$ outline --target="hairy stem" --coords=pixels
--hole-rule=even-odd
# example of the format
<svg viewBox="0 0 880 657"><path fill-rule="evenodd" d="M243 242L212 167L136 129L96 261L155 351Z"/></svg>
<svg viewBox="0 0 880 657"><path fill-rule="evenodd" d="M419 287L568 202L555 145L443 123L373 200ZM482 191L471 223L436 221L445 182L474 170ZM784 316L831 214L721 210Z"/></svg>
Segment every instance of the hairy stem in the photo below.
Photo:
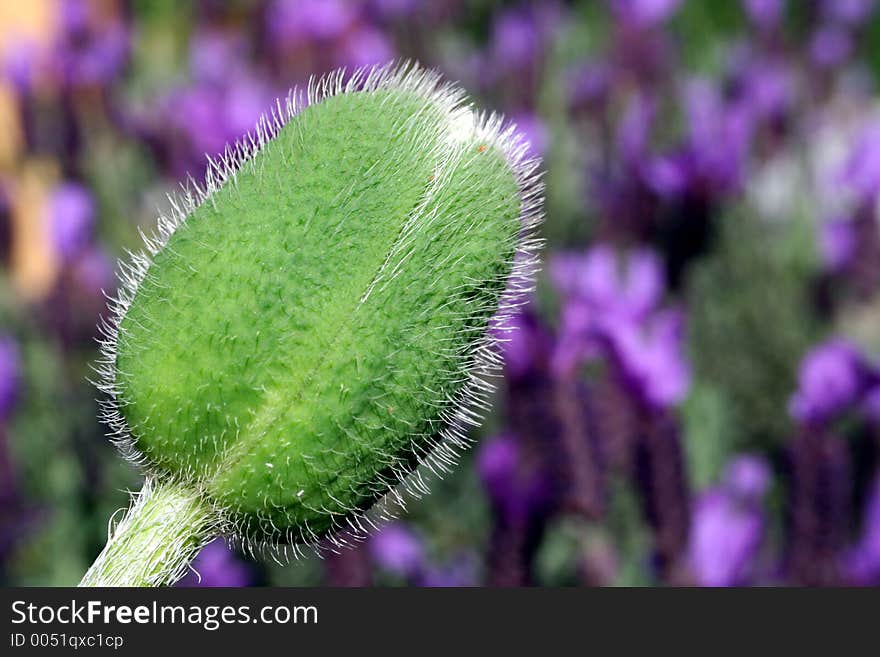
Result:
<svg viewBox="0 0 880 657"><path fill-rule="evenodd" d="M185 574L190 563L204 545L217 535L218 523L215 513L200 497L198 492L176 484L159 482L148 478L121 522L112 529L106 546L80 582L80 586L163 586L173 584Z"/></svg>

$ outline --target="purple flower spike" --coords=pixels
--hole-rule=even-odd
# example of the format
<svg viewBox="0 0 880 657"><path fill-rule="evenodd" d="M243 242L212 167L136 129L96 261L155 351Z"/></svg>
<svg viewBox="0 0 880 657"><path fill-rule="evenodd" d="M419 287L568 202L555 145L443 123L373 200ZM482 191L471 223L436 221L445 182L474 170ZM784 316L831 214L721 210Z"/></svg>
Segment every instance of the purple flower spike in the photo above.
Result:
<svg viewBox="0 0 880 657"><path fill-rule="evenodd" d="M69 0L61 4L60 35L53 54L53 64L56 72L65 85L71 87L87 87L106 84L114 80L123 70L127 62L130 48L130 35L127 27L118 21L98 25L91 14L92 5L81 0Z"/></svg>
<svg viewBox="0 0 880 657"><path fill-rule="evenodd" d="M234 553L228 548L222 539L216 539L202 549L192 566L199 576L191 572L177 585L184 587L245 587L253 583L248 566L238 559Z"/></svg>
<svg viewBox="0 0 880 657"><path fill-rule="evenodd" d="M418 581L419 586L436 588L449 587L472 587L477 585L477 560L474 555L466 554L454 559L449 563L442 566L429 566Z"/></svg>
<svg viewBox="0 0 880 657"><path fill-rule="evenodd" d="M783 15L785 0L743 0L743 6L747 15L752 22L754 24L761 29L767 30L775 28L779 25Z"/></svg>
<svg viewBox="0 0 880 657"><path fill-rule="evenodd" d="M94 202L88 190L75 183L64 183L57 187L51 199L51 229L57 251L63 261L70 262L77 258L91 242L95 218Z"/></svg>
<svg viewBox="0 0 880 657"><path fill-rule="evenodd" d="M479 474L491 497L500 500L511 497L513 492L512 483L516 476L519 458L519 449L512 436L504 435L485 441L479 453L477 466Z"/></svg>
<svg viewBox="0 0 880 657"><path fill-rule="evenodd" d="M845 569L853 583L864 585L880 585L880 474L875 479L869 494L862 526L862 535L859 542L846 557Z"/></svg>
<svg viewBox="0 0 880 657"><path fill-rule="evenodd" d="M822 5L822 13L829 19L852 25L858 25L865 21L874 10L875 6L874 0L823 0Z"/></svg>
<svg viewBox="0 0 880 657"><path fill-rule="evenodd" d="M394 58L395 54L393 46L380 30L364 27L357 30L346 38L339 64L354 69L379 64L384 64Z"/></svg>
<svg viewBox="0 0 880 657"><path fill-rule="evenodd" d="M871 202L880 192L880 122L873 122L861 133L851 154L845 163L842 173L842 181L850 187L859 197L867 202Z"/></svg>
<svg viewBox="0 0 880 657"><path fill-rule="evenodd" d="M548 143L548 134L545 126L539 118L532 114L520 113L512 116L512 122L516 124L518 132L524 136L528 146L528 152L531 157L542 157L545 153Z"/></svg>
<svg viewBox="0 0 880 657"><path fill-rule="evenodd" d="M18 393L20 369L19 353L17 346L10 338L0 335L0 423L8 418L14 408Z"/></svg>
<svg viewBox="0 0 880 657"><path fill-rule="evenodd" d="M623 324L610 332L610 340L614 354L626 376L644 402L651 407L661 409L676 405L685 399L690 386L690 370L683 351L683 318L680 312L666 311L655 316L643 327Z"/></svg>
<svg viewBox="0 0 880 657"><path fill-rule="evenodd" d="M270 36L277 47L284 49L308 40L326 41L338 38L350 27L357 17L354 5L343 0L275 0L266 12Z"/></svg>
<svg viewBox="0 0 880 657"><path fill-rule="evenodd" d="M507 11L500 14L493 25L491 40L492 60L497 66L505 71L524 69L531 67L538 54L540 37L538 27L530 14L523 11Z"/></svg>
<svg viewBox="0 0 880 657"><path fill-rule="evenodd" d="M759 511L743 505L723 490L713 489L701 496L695 506L692 523L689 550L689 560L692 572L697 582L703 586L734 586L747 582L749 568L761 544L763 533L763 518Z"/></svg>
<svg viewBox="0 0 880 657"><path fill-rule="evenodd" d="M862 409L868 421L875 425L880 424L880 385L874 385L865 395L862 405Z"/></svg>
<svg viewBox="0 0 880 657"><path fill-rule="evenodd" d="M752 455L744 455L737 458L728 465L725 471L723 479L724 487L743 501L758 503L768 490L771 482L771 471L766 461L762 458Z"/></svg>
<svg viewBox="0 0 880 657"><path fill-rule="evenodd" d="M832 339L810 350L802 362L799 374L798 389L790 401L789 412L796 420L805 423L818 423L825 422L854 403L864 391L867 377L867 368L861 355L851 343L840 339Z"/></svg>
<svg viewBox="0 0 880 657"><path fill-rule="evenodd" d="M810 57L813 63L820 68L833 68L842 64L851 54L853 47L852 37L848 30L837 25L830 25L819 28L811 39L809 46Z"/></svg>
<svg viewBox="0 0 880 657"><path fill-rule="evenodd" d="M822 259L827 268L834 272L838 272L844 269L852 262L857 250L857 238L855 222L844 219L836 219L823 222L820 228L819 243L819 248Z"/></svg>
<svg viewBox="0 0 880 657"><path fill-rule="evenodd" d="M420 539L404 524L399 522L388 525L370 539L369 548L372 558L381 568L404 577L412 577L422 569L425 560L424 547Z"/></svg>
<svg viewBox="0 0 880 657"><path fill-rule="evenodd" d="M621 23L639 28L655 26L669 18L679 7L681 0L612 0L611 6L616 17Z"/></svg>

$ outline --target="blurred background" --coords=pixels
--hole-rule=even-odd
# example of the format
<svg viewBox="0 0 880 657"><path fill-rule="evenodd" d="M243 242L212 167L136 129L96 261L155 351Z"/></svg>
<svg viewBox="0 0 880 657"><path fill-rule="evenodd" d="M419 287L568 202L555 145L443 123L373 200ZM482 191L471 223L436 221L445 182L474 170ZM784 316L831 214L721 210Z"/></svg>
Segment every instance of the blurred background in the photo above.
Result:
<svg viewBox="0 0 880 657"><path fill-rule="evenodd" d="M545 161L547 246L537 292L517 320L494 410L458 470L358 550L281 565L249 561L216 540L203 551L183 585L880 585L880 108L874 98L880 77L880 19L872 0L494 2L486 0L256 0L181 2L170 0L0 0L0 582L9 585L74 585L105 543L108 521L141 477L115 453L97 419L96 391L87 380L96 357L96 323L116 285L115 260L139 245L138 228L150 228L181 181L204 174L205 159L245 133L274 99L312 74L412 57L458 81L484 106L514 119Z"/></svg>

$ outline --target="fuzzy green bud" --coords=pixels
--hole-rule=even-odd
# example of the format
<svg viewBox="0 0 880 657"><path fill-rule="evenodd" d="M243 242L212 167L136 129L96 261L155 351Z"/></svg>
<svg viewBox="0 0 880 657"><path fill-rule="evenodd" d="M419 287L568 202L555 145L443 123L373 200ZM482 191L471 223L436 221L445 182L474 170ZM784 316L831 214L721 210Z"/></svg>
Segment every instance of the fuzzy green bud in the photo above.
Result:
<svg viewBox="0 0 880 657"><path fill-rule="evenodd" d="M364 513L383 497L402 488L418 494L425 487L416 469L446 470L467 442L465 431L476 422L488 388L486 377L497 365L496 328L528 284L536 243L529 233L539 217L540 200L534 162L525 160L519 139L496 118L477 115L456 88L440 84L436 76L414 68L374 70L343 85L338 74L313 87L301 110L296 95L259 125L255 137L211 165L205 189L193 191L134 261L108 331L102 375L110 398L105 411L124 453L141 465L151 479L195 492L216 515L218 531L261 545L315 545L327 536L341 544L364 534L372 520Z"/></svg>

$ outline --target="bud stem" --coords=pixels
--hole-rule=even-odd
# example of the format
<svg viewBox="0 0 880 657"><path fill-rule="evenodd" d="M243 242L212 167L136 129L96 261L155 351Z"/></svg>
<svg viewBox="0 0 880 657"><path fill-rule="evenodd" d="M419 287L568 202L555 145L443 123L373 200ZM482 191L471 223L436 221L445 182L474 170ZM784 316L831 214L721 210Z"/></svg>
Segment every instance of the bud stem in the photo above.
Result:
<svg viewBox="0 0 880 657"><path fill-rule="evenodd" d="M204 545L218 534L218 519L210 506L203 501L197 491L172 483L164 483L148 478L121 522L111 529L107 544L79 584L84 587L119 586L169 586L185 575L189 565Z"/></svg>

